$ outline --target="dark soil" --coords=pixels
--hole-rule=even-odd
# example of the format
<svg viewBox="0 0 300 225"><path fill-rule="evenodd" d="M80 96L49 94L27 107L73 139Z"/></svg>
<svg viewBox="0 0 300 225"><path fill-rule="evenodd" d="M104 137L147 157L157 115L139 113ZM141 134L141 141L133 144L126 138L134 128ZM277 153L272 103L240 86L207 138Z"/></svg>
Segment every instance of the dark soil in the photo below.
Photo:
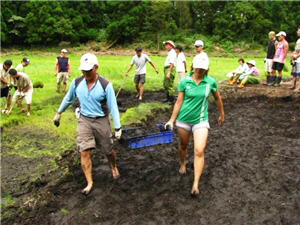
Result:
<svg viewBox="0 0 300 225"><path fill-rule="evenodd" d="M110 169L105 156L98 151L93 151L93 168L94 190L87 196L80 195L80 190L87 185L79 164L69 163L69 173L57 181L44 187L44 191L39 193L38 200L33 208L27 208L27 213L15 214L9 218L2 219L2 224L300 224L300 154L299 150L300 142L300 99L293 96L289 98L279 97L258 96L250 98L244 96L239 98L226 92L227 97L224 101L226 120L224 125L220 127L217 123L219 113L214 103L210 103L210 123L211 127L205 154L205 167L200 182L200 195L195 198L190 197L193 179L193 140L191 140L187 159L187 174L183 176L179 174L178 137L176 130L174 136L175 143L134 150L128 150L116 143L114 147L117 153L117 164L121 176L118 181L113 181ZM156 129L155 124L167 122L170 116L165 114L157 114L145 124L151 129ZM75 152L68 156L71 163L79 154Z"/></svg>

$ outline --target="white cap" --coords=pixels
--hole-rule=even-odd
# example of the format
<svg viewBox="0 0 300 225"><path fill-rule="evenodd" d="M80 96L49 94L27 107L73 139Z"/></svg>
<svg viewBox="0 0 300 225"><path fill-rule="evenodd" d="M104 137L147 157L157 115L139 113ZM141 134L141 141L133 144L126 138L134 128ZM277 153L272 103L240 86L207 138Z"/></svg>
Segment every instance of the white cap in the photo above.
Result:
<svg viewBox="0 0 300 225"><path fill-rule="evenodd" d="M87 53L83 55L80 60L80 66L78 70L88 71L92 69L93 69L94 65L98 65L98 61L97 57L93 54L89 53Z"/></svg>
<svg viewBox="0 0 300 225"><path fill-rule="evenodd" d="M284 31L280 31L277 35L276 33L276 36L286 36L286 33Z"/></svg>
<svg viewBox="0 0 300 225"><path fill-rule="evenodd" d="M174 48L175 46L175 45L173 41L169 40L162 43L165 44L171 44Z"/></svg>
<svg viewBox="0 0 300 225"><path fill-rule="evenodd" d="M246 63L248 64L253 64L251 65L256 66L256 64L255 60L250 60L250 61Z"/></svg>
<svg viewBox="0 0 300 225"><path fill-rule="evenodd" d="M207 70L209 67L209 61L206 53L202 52L204 53L201 53L195 56L193 60L193 67L195 68L199 68Z"/></svg>
<svg viewBox="0 0 300 225"><path fill-rule="evenodd" d="M194 45L197 46L204 46L204 42L201 40L196 40Z"/></svg>
<svg viewBox="0 0 300 225"><path fill-rule="evenodd" d="M68 51L65 49L63 49L60 51L66 53Z"/></svg>

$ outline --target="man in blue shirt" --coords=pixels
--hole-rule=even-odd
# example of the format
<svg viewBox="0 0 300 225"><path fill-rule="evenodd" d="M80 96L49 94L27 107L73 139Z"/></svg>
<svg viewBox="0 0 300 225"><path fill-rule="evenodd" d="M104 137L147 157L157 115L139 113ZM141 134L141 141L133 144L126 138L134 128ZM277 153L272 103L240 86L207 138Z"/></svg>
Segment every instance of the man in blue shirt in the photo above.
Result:
<svg viewBox="0 0 300 225"><path fill-rule="evenodd" d="M77 133L77 142L80 147L81 159L81 165L87 181L87 187L82 190L81 193L88 195L92 189L93 184L92 175L92 164L90 156L91 150L96 148L105 153L112 169L112 174L114 179L118 179L119 173L116 164L116 155L115 151L111 149L113 142L109 118L109 114L110 112L114 121L115 133L115 138L120 139L122 133L119 113L115 96L114 90L110 82L97 74L98 66L98 61L96 56L88 52L87 54L83 55L80 61L81 63L79 69L83 74L81 77L73 79L68 92L64 98L57 113L54 118L54 124L59 127L61 113L65 111L69 105L73 103L76 97L78 97L80 104L80 112L78 120Z"/></svg>

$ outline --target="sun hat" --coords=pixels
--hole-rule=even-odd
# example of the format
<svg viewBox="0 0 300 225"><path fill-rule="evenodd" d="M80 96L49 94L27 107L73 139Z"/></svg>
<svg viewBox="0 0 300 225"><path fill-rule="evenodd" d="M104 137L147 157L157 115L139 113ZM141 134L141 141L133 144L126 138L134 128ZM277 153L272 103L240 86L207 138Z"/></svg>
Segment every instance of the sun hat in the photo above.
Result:
<svg viewBox="0 0 300 225"><path fill-rule="evenodd" d="M199 54L195 56L193 60L193 66L194 68L198 68L207 70L209 67L209 62L208 58L206 54Z"/></svg>
<svg viewBox="0 0 300 225"><path fill-rule="evenodd" d="M204 46L204 42L201 40L196 40L194 45L197 46Z"/></svg>
<svg viewBox="0 0 300 225"><path fill-rule="evenodd" d="M27 65L30 64L30 60L27 58L23 58L23 60L21 60L27 64Z"/></svg>
<svg viewBox="0 0 300 225"><path fill-rule="evenodd" d="M66 53L68 51L65 49L63 49L60 51Z"/></svg>
<svg viewBox="0 0 300 225"><path fill-rule="evenodd" d="M169 40L162 43L165 44L171 44L174 48L175 46L175 45L173 41Z"/></svg>
<svg viewBox="0 0 300 225"><path fill-rule="evenodd" d="M250 60L250 61L246 63L248 64L252 64L250 65L256 66L256 64L255 60Z"/></svg>
<svg viewBox="0 0 300 225"><path fill-rule="evenodd" d="M284 31L280 31L277 35L276 33L276 36L286 36L286 33Z"/></svg>
<svg viewBox="0 0 300 225"><path fill-rule="evenodd" d="M78 70L88 71L92 69L93 69L94 65L98 65L98 61L97 57L93 54L89 53L87 53L83 55L80 60L80 66Z"/></svg>

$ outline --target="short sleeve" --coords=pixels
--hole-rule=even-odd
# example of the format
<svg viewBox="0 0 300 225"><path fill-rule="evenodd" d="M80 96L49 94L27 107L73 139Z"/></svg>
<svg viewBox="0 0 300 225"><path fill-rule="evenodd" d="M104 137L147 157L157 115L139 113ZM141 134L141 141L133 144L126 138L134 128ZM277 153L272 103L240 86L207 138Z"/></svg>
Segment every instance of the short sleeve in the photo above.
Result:
<svg viewBox="0 0 300 225"><path fill-rule="evenodd" d="M185 79L181 79L180 83L178 87L178 91L180 92L184 92L185 90L186 83Z"/></svg>
<svg viewBox="0 0 300 225"><path fill-rule="evenodd" d="M185 62L186 60L185 56L186 55L182 54L182 62Z"/></svg>
<svg viewBox="0 0 300 225"><path fill-rule="evenodd" d="M131 64L132 65L136 64L135 63L135 55L132 59Z"/></svg>
<svg viewBox="0 0 300 225"><path fill-rule="evenodd" d="M176 59L176 55L175 51L172 51L171 55L170 56L170 60L169 61L170 63L175 65Z"/></svg>
<svg viewBox="0 0 300 225"><path fill-rule="evenodd" d="M218 86L215 80L214 81L211 86L211 92L216 92L218 88Z"/></svg>
<svg viewBox="0 0 300 225"><path fill-rule="evenodd" d="M145 54L146 61L151 62L151 59L146 55Z"/></svg>

